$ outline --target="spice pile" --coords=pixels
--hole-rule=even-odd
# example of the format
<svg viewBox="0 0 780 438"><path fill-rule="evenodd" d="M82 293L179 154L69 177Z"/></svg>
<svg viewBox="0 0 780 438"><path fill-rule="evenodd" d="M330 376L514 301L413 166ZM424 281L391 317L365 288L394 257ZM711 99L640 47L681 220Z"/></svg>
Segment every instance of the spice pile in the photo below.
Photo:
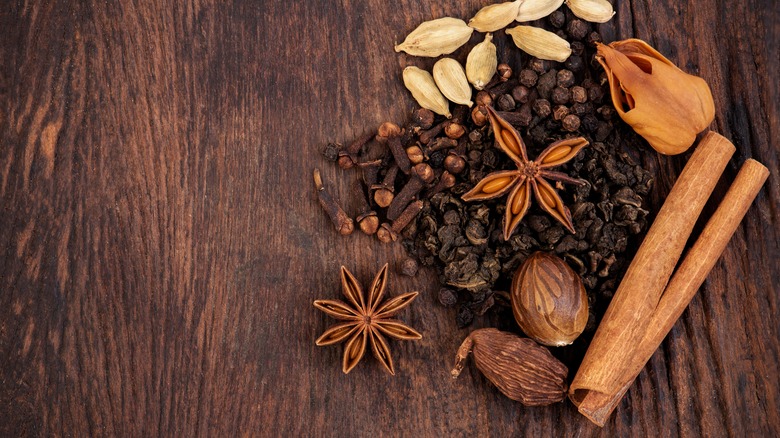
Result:
<svg viewBox="0 0 780 438"><path fill-rule="evenodd" d="M435 267L443 286L437 294L442 305L455 308L458 327L470 326L476 314L497 313L489 328L472 331L458 350L452 375L457 378L471 353L477 368L506 396L527 405L545 405L563 400L567 395L590 420L601 426L706 277L769 173L763 165L748 159L726 197L684 261L672 275L697 218L735 147L726 139L712 132L705 135L674 186L645 239L649 210L644 201L652 186L651 174L641 166L638 154L649 145L662 155L685 152L714 118L714 103L707 82L684 72L642 40L631 39L604 44L588 22L607 22L614 14L610 2L601 0L553 0L520 0L485 6L468 22L449 17L423 22L395 49L414 56L435 57L449 54L470 41L474 31L487 33L482 41L471 47L465 61L444 56L433 65L432 74L413 65L403 69L404 84L420 106L403 128L389 121L345 147L329 144L323 154L343 168L360 168L363 181L356 181L354 196L361 202L356 221L361 231L387 243L401 239L409 257L398 265L402 274L415 276L419 264ZM357 286L344 290L357 310L333 301L317 301L314 305L334 317L351 321L333 328L317 341L320 346L348 339L342 369L347 373L365 352L368 333L384 333L400 339L420 338L414 330L387 327L390 312L379 308L375 325L371 317L377 298L365 299ZM320 201L340 234L351 234L356 224L327 191L315 168L314 179ZM529 56L517 67L498 63L494 41L509 39ZM375 356L393 373L392 361L382 336L369 338ZM368 297L380 297L385 284L375 280ZM526 22L546 17L539 26L520 25L504 30L514 21ZM567 366L580 368L570 386ZM517 325L529 339L516 336Z"/></svg>

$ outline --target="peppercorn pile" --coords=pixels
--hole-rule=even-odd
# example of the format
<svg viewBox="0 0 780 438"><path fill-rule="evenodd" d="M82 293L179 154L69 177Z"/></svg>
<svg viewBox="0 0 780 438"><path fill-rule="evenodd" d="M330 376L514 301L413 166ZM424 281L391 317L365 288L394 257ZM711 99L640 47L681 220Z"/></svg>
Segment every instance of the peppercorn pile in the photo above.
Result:
<svg viewBox="0 0 780 438"><path fill-rule="evenodd" d="M430 110L418 108L404 128L388 122L348 146L328 145L323 154L344 168L359 168L363 182L356 188L356 196L361 199L361 210L356 219L365 233L374 234L384 243L401 238L410 258L398 264L402 274L415 275L418 263L437 268L442 286L438 299L443 305L457 308L456 320L459 327L469 326L475 315L483 315L497 304L509 305L508 289L515 270L535 251L555 252L581 276L588 293L590 315L584 334L592 335L648 225L642 198L650 192L652 175L640 165L637 156L647 144L619 119L609 99L608 83L593 56L601 35L592 31L590 24L573 16L565 6L543 21L545 27L571 43L572 55L563 63L526 57L520 69L499 63L494 79L474 97L474 107L454 106L450 120L435 115ZM513 168L513 162L496 146L488 120L488 104L519 131L532 158L554 141L582 135L591 143L571 161L556 170L583 181L583 185L555 185L561 197L570 210L576 234L572 234L535 204L507 241L502 235L505 199L465 202L460 197L491 172ZM590 336L576 342L580 351ZM363 227L361 221L369 217L371 226ZM494 38L509 38L502 30ZM373 138L382 146L371 148Z"/></svg>

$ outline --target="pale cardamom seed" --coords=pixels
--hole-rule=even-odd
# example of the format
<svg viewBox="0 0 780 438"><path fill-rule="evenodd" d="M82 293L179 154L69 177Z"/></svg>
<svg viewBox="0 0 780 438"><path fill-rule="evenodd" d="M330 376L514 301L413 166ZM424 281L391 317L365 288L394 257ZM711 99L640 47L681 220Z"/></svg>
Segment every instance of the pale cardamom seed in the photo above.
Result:
<svg viewBox="0 0 780 438"><path fill-rule="evenodd" d="M602 23L609 21L615 13L611 4L611 3L606 0L567 0L566 3L574 15L589 22Z"/></svg>
<svg viewBox="0 0 780 438"><path fill-rule="evenodd" d="M466 75L470 83L478 90L482 90L489 82L495 73L498 64L496 47L492 42L492 34L488 32L484 41L474 46L467 57L466 66Z"/></svg>
<svg viewBox="0 0 780 438"><path fill-rule="evenodd" d="M437 87L432 75L426 71L414 66L409 66L404 69L403 74L404 83L420 106L427 109L450 118L451 116L448 102Z"/></svg>
<svg viewBox="0 0 780 438"><path fill-rule="evenodd" d="M471 107L473 104L471 97L472 91L467 79L464 69L459 62L451 58L445 57L436 62L433 67L433 77L436 84L443 95L448 99L454 103Z"/></svg>
<svg viewBox="0 0 780 438"><path fill-rule="evenodd" d="M462 20L448 17L427 21L421 24L407 36L403 43L395 46L395 52L403 51L413 56L434 57L451 53L457 49L468 41L474 29L470 27Z"/></svg>
<svg viewBox="0 0 780 438"><path fill-rule="evenodd" d="M493 4L482 8L477 13L468 23L469 26L481 32L492 32L503 28L513 22L517 16L522 0Z"/></svg>
<svg viewBox="0 0 780 438"><path fill-rule="evenodd" d="M524 22L531 21L546 17L559 8L563 4L564 0L525 0L520 6L516 20L519 22Z"/></svg>
<svg viewBox="0 0 780 438"><path fill-rule="evenodd" d="M571 51L570 44L565 40L554 33L545 30L537 27L520 25L512 29L507 30L506 33L511 35L517 47L531 55L541 59L563 62L571 55Z"/></svg>

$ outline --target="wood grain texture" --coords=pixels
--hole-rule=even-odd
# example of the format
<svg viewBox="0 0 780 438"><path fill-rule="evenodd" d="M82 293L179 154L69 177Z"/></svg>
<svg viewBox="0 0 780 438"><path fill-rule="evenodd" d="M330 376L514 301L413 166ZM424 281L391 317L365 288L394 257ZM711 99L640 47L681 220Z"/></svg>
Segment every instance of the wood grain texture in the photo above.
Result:
<svg viewBox="0 0 780 438"><path fill-rule="evenodd" d="M448 15L467 18L486 2L272 1L81 2L55 1L13 1L0 8L0 264L0 436L278 436L413 435L496 436L645 435L678 436L776 436L780 434L780 265L779 93L780 8L776 1L616 1L617 19L600 27L607 41L633 36L645 39L685 69L705 78L712 86L717 112L713 128L734 142L738 149L715 193L720 198L742 162L752 156L773 172L715 269L603 430L592 425L569 404L527 409L504 397L471 367L455 382L447 374L456 349L468 331L456 329L452 312L435 303L436 276L427 271L410 280L391 272L390 294L420 289L421 297L399 317L423 333L421 342L391 342L398 375L390 378L374 360L363 361L348 377L341 373L339 347L317 348L313 341L331 322L310 305L315 298L335 298L339 293L338 267L343 264L365 283L382 263L401 260L401 245L384 246L362 234L339 238L318 206L311 181L311 168L321 166L326 184L346 198L353 175L327 164L318 151L329 140L347 141L387 119L402 123L413 104L400 82L401 66L412 61L391 48L421 21ZM649 157L657 182L651 203L659 205L687 158ZM524 55L500 42L504 59L517 66Z"/></svg>

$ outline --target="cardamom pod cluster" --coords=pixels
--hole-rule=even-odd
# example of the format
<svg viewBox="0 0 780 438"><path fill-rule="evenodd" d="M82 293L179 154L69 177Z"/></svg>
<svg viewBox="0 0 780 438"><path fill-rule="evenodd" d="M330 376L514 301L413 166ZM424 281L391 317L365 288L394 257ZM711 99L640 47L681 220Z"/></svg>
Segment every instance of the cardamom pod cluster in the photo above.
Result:
<svg viewBox="0 0 780 438"><path fill-rule="evenodd" d="M606 0L566 0L567 5L574 15L586 21L598 23L604 23L610 20L615 13L610 2Z"/></svg>
<svg viewBox="0 0 780 438"><path fill-rule="evenodd" d="M403 80L406 87L412 94L419 105L436 113L450 118L449 104L446 98L442 94L436 84L431 74L426 71L414 66L409 66L404 69L403 74Z"/></svg>
<svg viewBox="0 0 780 438"><path fill-rule="evenodd" d="M567 387L566 378L569 370L545 348L526 338L521 338L511 333L503 332L493 328L473 330L463 342L457 353L455 365L451 373L453 377L459 377L469 353L473 353L474 360L477 367L504 395L527 406L542 406L562 401L566 395Z"/></svg>
<svg viewBox="0 0 780 438"><path fill-rule="evenodd" d="M395 46L395 52L403 51L413 56L434 57L451 53L460 47L468 41L474 29L470 27L462 20L448 17L427 21L421 24L407 36L403 43Z"/></svg>
<svg viewBox="0 0 780 438"><path fill-rule="evenodd" d="M467 79L466 73L460 63L454 59L445 57L436 62L433 67L433 78L438 88L445 97L454 103L471 107L473 103L471 99L472 90Z"/></svg>
<svg viewBox="0 0 780 438"><path fill-rule="evenodd" d="M468 25L480 32L493 32L507 26L517 18L522 0L518 0L509 2L499 3L486 6L479 10L475 16L469 21Z"/></svg>
<svg viewBox="0 0 780 438"><path fill-rule="evenodd" d="M553 33L537 27L521 25L505 31L511 36L516 46L527 53L541 59L563 62L570 56L572 52L569 43L564 39Z"/></svg>
<svg viewBox="0 0 780 438"><path fill-rule="evenodd" d="M563 4L564 0L524 0L520 6L516 21L521 22L531 21L546 17L559 8Z"/></svg>
<svg viewBox="0 0 780 438"><path fill-rule="evenodd" d="M469 82L478 90L482 90L489 82L495 73L498 64L496 47L492 42L492 34L488 32L484 41L474 46L467 57L466 66L466 75Z"/></svg>
<svg viewBox="0 0 780 438"><path fill-rule="evenodd" d="M596 58L606 71L614 107L622 119L627 123L657 151L662 154L673 155L686 151L695 141L696 135L708 127L714 119L714 102L709 86L702 78L685 73L674 64L645 42L637 38L613 42L608 45L598 44Z"/></svg>

